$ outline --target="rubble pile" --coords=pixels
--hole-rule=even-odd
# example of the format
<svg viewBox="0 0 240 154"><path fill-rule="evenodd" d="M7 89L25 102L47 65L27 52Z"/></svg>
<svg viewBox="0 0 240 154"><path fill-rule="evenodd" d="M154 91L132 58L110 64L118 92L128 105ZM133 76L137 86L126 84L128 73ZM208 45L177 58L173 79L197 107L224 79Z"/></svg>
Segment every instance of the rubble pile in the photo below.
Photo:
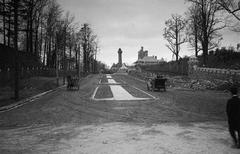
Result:
<svg viewBox="0 0 240 154"><path fill-rule="evenodd" d="M233 84L232 82L227 80L223 81L224 80L218 80L216 79L212 81L200 79L189 79L169 78L169 83L170 87L188 88L190 89L197 90L206 90L204 89L213 90L228 90Z"/></svg>
<svg viewBox="0 0 240 154"><path fill-rule="evenodd" d="M225 79L227 80L220 80L216 79L209 81L211 80L196 79L192 79L186 76L177 76L163 75L167 80L166 85L169 87L183 88L197 90L207 90L205 89L212 90L229 90L229 88L233 85L233 81L231 80ZM136 71L137 72L133 72L129 73L131 75L135 77L139 78L143 80L147 80L149 78L153 77L154 75L148 72L142 72L140 73ZM239 85L240 87L240 83L236 83Z"/></svg>

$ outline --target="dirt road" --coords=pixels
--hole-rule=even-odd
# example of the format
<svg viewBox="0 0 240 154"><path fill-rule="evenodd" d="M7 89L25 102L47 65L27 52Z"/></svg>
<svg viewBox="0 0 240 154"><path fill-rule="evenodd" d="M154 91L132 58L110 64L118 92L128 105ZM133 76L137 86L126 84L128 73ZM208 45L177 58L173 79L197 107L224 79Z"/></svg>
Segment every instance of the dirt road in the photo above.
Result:
<svg viewBox="0 0 240 154"><path fill-rule="evenodd" d="M99 75L92 75L81 81L80 91L67 91L63 89L47 95L37 100L27 104L19 108L6 112L0 114L0 153L87 153L93 154L98 153L131 153L178 153L224 153L235 154L240 153L238 149L231 148L232 143L228 134L227 129L225 113L225 103L228 95L222 92L204 91L196 91L168 88L166 92L161 93L157 92L147 92L145 83L126 75L114 75L112 76L118 83L123 84L130 93L138 93L128 89L133 88L145 91L156 98L155 99L145 100L120 100L122 101L110 100L98 101L91 99L93 94L101 79Z"/></svg>

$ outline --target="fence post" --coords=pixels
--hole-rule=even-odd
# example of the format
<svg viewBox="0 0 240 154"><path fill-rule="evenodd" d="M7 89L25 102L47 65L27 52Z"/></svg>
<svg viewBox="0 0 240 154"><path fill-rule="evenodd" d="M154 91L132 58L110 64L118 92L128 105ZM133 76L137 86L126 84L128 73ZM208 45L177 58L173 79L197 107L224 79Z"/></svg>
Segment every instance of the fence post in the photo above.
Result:
<svg viewBox="0 0 240 154"><path fill-rule="evenodd" d="M188 75L193 75L196 70L198 63L197 57L194 55L192 56L190 56L188 63Z"/></svg>

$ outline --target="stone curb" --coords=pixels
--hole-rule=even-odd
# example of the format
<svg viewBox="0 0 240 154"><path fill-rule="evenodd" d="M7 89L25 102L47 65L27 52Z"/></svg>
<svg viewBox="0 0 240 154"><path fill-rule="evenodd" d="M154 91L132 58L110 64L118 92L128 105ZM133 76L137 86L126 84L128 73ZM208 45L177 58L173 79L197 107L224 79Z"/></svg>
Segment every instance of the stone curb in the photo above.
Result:
<svg viewBox="0 0 240 154"><path fill-rule="evenodd" d="M66 86L67 85L63 85L63 86L58 87L54 89L50 90L44 92L28 98L26 98L17 102L13 104L1 107L0 108L0 113L1 113L12 110L13 109L20 107L28 103L32 102L37 99L45 95L58 90L59 89L60 89Z"/></svg>

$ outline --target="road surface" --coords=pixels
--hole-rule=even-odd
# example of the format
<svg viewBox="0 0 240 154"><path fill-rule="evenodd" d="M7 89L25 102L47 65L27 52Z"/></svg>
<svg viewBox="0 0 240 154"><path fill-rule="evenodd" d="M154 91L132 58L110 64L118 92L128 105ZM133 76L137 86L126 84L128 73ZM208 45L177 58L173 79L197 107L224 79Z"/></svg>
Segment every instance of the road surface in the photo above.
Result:
<svg viewBox="0 0 240 154"><path fill-rule="evenodd" d="M103 76L97 75L91 75L81 81L80 91L68 91L64 88L44 96L36 100L25 105L10 111L0 113L0 154L17 153L49 153L104 154L126 153L128 154L145 153L184 154L202 153L233 154L240 153L240 150L232 148L232 142L227 131L224 103L228 97L226 94L215 92L206 92L202 91L198 92L168 88L166 92L150 92L146 91L146 85L144 82L127 75L112 75L111 78L120 86L127 90L133 97L140 98L149 98L145 100L138 99L133 100L123 99L119 100L113 99L98 100L93 97L97 87L109 85L106 83L100 84ZM218 103L207 103L209 101Z"/></svg>

